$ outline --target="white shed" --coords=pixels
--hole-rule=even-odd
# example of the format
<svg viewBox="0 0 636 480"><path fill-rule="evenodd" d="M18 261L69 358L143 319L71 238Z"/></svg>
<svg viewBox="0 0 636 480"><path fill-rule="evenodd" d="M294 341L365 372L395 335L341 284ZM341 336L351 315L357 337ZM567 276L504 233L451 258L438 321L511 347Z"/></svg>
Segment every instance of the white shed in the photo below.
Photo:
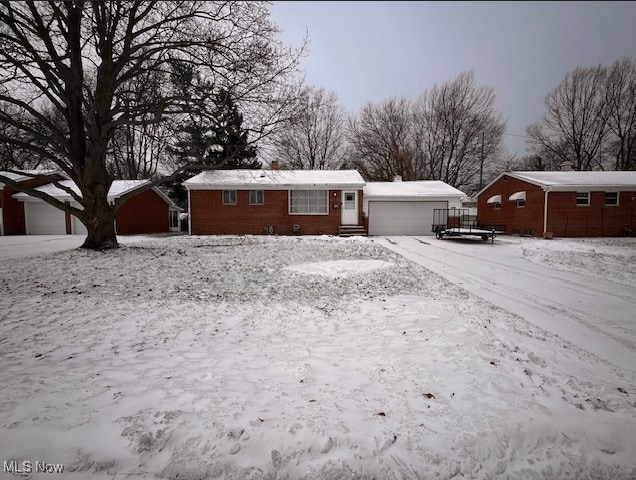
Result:
<svg viewBox="0 0 636 480"><path fill-rule="evenodd" d="M364 187L363 210L368 219L368 235L432 235L433 213L434 209L443 209L462 208L462 199L466 197L465 193L441 181L418 181L370 182Z"/></svg>

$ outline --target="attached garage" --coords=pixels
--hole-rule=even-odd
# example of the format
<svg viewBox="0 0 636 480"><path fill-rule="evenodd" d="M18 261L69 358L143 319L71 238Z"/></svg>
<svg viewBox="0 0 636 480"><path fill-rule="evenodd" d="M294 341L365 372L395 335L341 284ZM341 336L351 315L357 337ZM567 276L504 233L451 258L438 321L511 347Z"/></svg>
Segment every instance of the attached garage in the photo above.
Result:
<svg viewBox="0 0 636 480"><path fill-rule="evenodd" d="M448 202L397 201L369 201L369 235L433 235L431 228L433 221L433 209L448 209Z"/></svg>
<svg viewBox="0 0 636 480"><path fill-rule="evenodd" d="M467 196L462 192L441 181L417 181L405 182L397 181L395 182L369 182L364 188L364 196L363 209L367 217L369 235L401 235L424 236L432 235L433 213L435 209L460 208L462 199Z"/></svg>

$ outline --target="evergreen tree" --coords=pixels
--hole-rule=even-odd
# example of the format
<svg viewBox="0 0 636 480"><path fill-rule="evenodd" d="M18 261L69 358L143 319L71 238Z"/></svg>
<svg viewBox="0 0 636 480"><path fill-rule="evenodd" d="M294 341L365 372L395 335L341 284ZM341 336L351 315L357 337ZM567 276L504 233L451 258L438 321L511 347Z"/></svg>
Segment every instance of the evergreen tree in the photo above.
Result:
<svg viewBox="0 0 636 480"><path fill-rule="evenodd" d="M181 166L193 163L214 166L221 165L220 169L257 169L262 167L260 163L256 158L258 149L248 141L248 130L243 128L243 116L239 111L230 91L222 88L213 96L211 111L205 111L205 105L210 103L202 99L196 103L204 107L194 107L177 132L179 137L170 151L175 157L176 166ZM187 199L187 192L182 182L201 172L201 169L189 169L168 184L170 195L183 207ZM194 77L189 77L190 82Z"/></svg>

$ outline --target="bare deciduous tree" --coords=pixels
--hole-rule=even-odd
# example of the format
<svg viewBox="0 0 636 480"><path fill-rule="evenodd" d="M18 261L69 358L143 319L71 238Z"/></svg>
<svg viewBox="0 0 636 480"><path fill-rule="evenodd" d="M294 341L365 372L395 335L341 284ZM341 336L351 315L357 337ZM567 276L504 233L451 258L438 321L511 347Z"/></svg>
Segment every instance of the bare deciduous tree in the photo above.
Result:
<svg viewBox="0 0 636 480"><path fill-rule="evenodd" d="M398 175L408 181L426 178L424 167L416 156L415 139L413 133L413 126L410 102L403 98L393 98L376 105L370 102L363 107L356 118L351 118L349 122L349 135L351 162L367 180L376 181L391 181Z"/></svg>
<svg viewBox="0 0 636 480"><path fill-rule="evenodd" d="M127 90L132 82L145 77L150 72L170 73L171 63L176 59L195 65L210 85L222 85L235 93L255 135L265 135L287 117L289 103L296 93L296 86L290 83L296 76L300 52L290 52L275 39L276 29L269 19L268 4L259 2L169 1L128 1L90 2L82 1L14 2L5 0L0 3L0 126L0 142L42 158L61 169L79 188L81 195L62 187L83 208L75 208L41 192L29 189L5 176L0 176L1 181L78 217L87 226L88 234L83 247L96 249L117 246L114 219L116 210L129 198L125 194L110 206L107 196L113 178L108 169L107 159L113 136L119 128L163 121L175 115L181 115L188 109L188 99L167 82L160 85L150 101L146 97L127 103ZM50 108L64 118L63 129L42 112ZM15 128L17 135L7 134L6 127Z"/></svg>
<svg viewBox="0 0 636 480"><path fill-rule="evenodd" d="M328 92L323 88L310 88L305 91L300 103L298 112L292 119L289 126L281 130L273 142L274 155L283 165L295 169L313 170L338 169L342 166L344 159L345 135L345 115L344 110L338 103L337 93L333 92Z"/></svg>
<svg viewBox="0 0 636 480"><path fill-rule="evenodd" d="M625 57L616 61L608 70L606 87L607 117L607 128L610 135L609 144L609 149L614 155L614 170L636 170L636 59Z"/></svg>
<svg viewBox="0 0 636 480"><path fill-rule="evenodd" d="M440 180L454 186L465 188L483 184L484 162L494 159L500 150L505 126L502 116L495 109L495 93L492 87L475 85L474 71L461 73L457 78L441 85L434 85L432 89L423 93L414 106L414 120L419 145L426 160L426 178Z"/></svg>
<svg viewBox="0 0 636 480"><path fill-rule="evenodd" d="M603 147L607 132L606 123L608 109L605 92L606 78L606 70L600 66L586 68L580 67L568 73L556 88L547 95L545 101L546 111L542 120L529 126L527 130L530 145L535 152L543 152L558 159L562 162L573 162L576 170L591 170L602 166Z"/></svg>
<svg viewBox="0 0 636 480"><path fill-rule="evenodd" d="M124 124L113 133L107 158L108 172L116 179L147 179L156 175L159 165L173 136L174 129L170 118L155 122L153 112L141 116L140 122ZM120 97L120 101L127 109L136 104L150 104L161 101L162 84L167 80L163 72L150 70L143 75L130 81L122 91Z"/></svg>

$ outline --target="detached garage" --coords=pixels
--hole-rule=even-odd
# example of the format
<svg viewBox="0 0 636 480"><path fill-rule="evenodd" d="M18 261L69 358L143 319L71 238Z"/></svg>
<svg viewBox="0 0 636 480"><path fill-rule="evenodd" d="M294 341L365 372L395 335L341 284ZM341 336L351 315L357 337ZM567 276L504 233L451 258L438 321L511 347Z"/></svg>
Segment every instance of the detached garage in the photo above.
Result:
<svg viewBox="0 0 636 480"><path fill-rule="evenodd" d="M432 235L433 213L435 209L461 208L461 202L466 194L442 181L396 181L392 182L368 182L364 188L363 210L367 218L369 235Z"/></svg>
<svg viewBox="0 0 636 480"><path fill-rule="evenodd" d="M160 233L180 230L179 216L182 209L178 207L160 190L155 187L145 190L141 189L148 180L114 180L109 191L108 199L111 204L119 197L127 193L140 190L140 192L129 198L117 211L115 221L116 234L133 234ZM46 235L87 234L86 226L75 216L58 209L38 198L30 196L25 193L16 193L11 196L24 205L24 216L25 234L30 235ZM82 208L69 193L52 184L48 184L35 188L38 190L80 209ZM70 180L61 180L58 184L71 189L79 194L79 188Z"/></svg>
<svg viewBox="0 0 636 480"><path fill-rule="evenodd" d="M50 205L44 202L39 201L35 202L25 202L25 206L24 210L25 214L26 233L34 235L63 235L67 233L66 228L66 216L65 212ZM74 234L79 232L70 232Z"/></svg>

